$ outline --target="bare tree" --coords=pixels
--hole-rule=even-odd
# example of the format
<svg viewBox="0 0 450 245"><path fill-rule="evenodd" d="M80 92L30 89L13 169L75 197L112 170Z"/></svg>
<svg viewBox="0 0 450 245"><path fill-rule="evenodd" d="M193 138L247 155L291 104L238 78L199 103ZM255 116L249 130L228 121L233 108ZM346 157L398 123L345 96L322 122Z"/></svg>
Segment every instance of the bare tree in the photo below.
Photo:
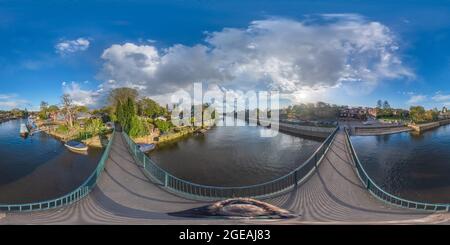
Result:
<svg viewBox="0 0 450 245"><path fill-rule="evenodd" d="M75 114L75 109L76 109L73 103L72 99L69 94L64 94L61 98L62 107L62 111L65 116L66 123L67 123L69 127L73 127L73 125Z"/></svg>

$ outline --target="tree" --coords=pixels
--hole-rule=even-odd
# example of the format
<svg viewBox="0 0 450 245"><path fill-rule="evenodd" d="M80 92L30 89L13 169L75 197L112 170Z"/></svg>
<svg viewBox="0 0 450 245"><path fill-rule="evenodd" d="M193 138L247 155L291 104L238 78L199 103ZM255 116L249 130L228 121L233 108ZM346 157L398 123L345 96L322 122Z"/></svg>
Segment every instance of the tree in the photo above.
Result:
<svg viewBox="0 0 450 245"><path fill-rule="evenodd" d="M117 105L116 113L118 122L120 123L124 131L128 134L130 131L132 124L133 117L137 116L136 115L136 111L134 103L132 99L128 98L126 102L123 104L119 101Z"/></svg>
<svg viewBox="0 0 450 245"><path fill-rule="evenodd" d="M411 120L415 123L420 123L425 121L425 109L421 106L413 106L411 107L410 108L410 116Z"/></svg>
<svg viewBox="0 0 450 245"><path fill-rule="evenodd" d="M121 88L117 88L111 91L108 99L111 107L112 108L116 109L118 103L125 104L129 98L130 99L135 102L138 95L138 91L135 89L124 87Z"/></svg>
<svg viewBox="0 0 450 245"><path fill-rule="evenodd" d="M10 111L10 112L14 117L19 118L23 117L23 111L19 110L21 109L15 108Z"/></svg>
<svg viewBox="0 0 450 245"><path fill-rule="evenodd" d="M75 110L72 99L71 98L69 94L65 94L61 97L62 111L64 113L66 122L69 127L73 127L74 124Z"/></svg>
<svg viewBox="0 0 450 245"><path fill-rule="evenodd" d="M48 103L44 101L41 101L40 106L41 111L44 110L46 110L48 107Z"/></svg>
<svg viewBox="0 0 450 245"><path fill-rule="evenodd" d="M385 100L383 104L383 109L386 110L391 109L390 104L389 105L388 101Z"/></svg>
<svg viewBox="0 0 450 245"><path fill-rule="evenodd" d="M50 105L52 106L49 106L47 110L49 113L53 113L59 111L59 107L55 105Z"/></svg>
<svg viewBox="0 0 450 245"><path fill-rule="evenodd" d="M87 106L76 106L76 108L75 108L77 112L81 112L85 113L89 112L89 110Z"/></svg>
<svg viewBox="0 0 450 245"><path fill-rule="evenodd" d="M115 107L118 107L114 110L117 111L112 115L115 115L116 120L114 120L120 123L123 122L124 119L123 106L121 102L118 102L117 106Z"/></svg>
<svg viewBox="0 0 450 245"><path fill-rule="evenodd" d="M129 136L132 137L137 137L146 135L148 133L145 126L143 121L139 119L140 118L136 115L134 115L131 119L130 125Z"/></svg>
<svg viewBox="0 0 450 245"><path fill-rule="evenodd" d="M47 119L48 117L48 103L44 101L41 101L40 105L40 109L39 116L41 119Z"/></svg>
<svg viewBox="0 0 450 245"><path fill-rule="evenodd" d="M154 118L158 116L163 116L167 114L167 109L161 106L156 102L153 100L148 98L144 98L138 102L138 114L141 116L149 117Z"/></svg>
<svg viewBox="0 0 450 245"><path fill-rule="evenodd" d="M380 109L382 108L382 100L378 100L377 103L377 108Z"/></svg>

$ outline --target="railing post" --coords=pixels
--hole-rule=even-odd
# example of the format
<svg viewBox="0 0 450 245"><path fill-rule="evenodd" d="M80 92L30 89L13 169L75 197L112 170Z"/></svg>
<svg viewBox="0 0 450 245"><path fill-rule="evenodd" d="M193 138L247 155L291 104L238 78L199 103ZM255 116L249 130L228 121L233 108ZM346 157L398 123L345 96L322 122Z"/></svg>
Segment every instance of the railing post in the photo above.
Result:
<svg viewBox="0 0 450 245"><path fill-rule="evenodd" d="M143 165L144 170L146 166L146 157L144 154L143 160L144 158Z"/></svg>
<svg viewBox="0 0 450 245"><path fill-rule="evenodd" d="M298 175L296 170L294 173L294 179L295 183L294 181L296 187L298 183Z"/></svg>
<svg viewBox="0 0 450 245"><path fill-rule="evenodd" d="M165 173L165 181L164 186L167 187L168 185L168 175L169 174Z"/></svg>

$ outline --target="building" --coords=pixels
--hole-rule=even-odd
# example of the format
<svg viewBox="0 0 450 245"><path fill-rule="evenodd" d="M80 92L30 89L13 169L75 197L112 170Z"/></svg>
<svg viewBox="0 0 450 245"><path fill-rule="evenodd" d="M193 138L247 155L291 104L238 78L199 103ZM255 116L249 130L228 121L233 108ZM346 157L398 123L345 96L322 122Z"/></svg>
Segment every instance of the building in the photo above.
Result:
<svg viewBox="0 0 450 245"><path fill-rule="evenodd" d="M408 110L398 109L393 109L393 116L402 117L400 118L405 118L409 117L409 112Z"/></svg>
<svg viewBox="0 0 450 245"><path fill-rule="evenodd" d="M339 117L342 119L352 119L363 120L367 119L367 115L368 111L367 108L358 107L356 108L352 108L344 107L346 108L342 108L339 112Z"/></svg>
<svg viewBox="0 0 450 245"><path fill-rule="evenodd" d="M375 118L377 117L378 114L379 116L379 108L369 108L368 111L368 115L369 115Z"/></svg>
<svg viewBox="0 0 450 245"><path fill-rule="evenodd" d="M449 119L450 117L450 111L444 106L440 112L439 113L438 118L441 119Z"/></svg>

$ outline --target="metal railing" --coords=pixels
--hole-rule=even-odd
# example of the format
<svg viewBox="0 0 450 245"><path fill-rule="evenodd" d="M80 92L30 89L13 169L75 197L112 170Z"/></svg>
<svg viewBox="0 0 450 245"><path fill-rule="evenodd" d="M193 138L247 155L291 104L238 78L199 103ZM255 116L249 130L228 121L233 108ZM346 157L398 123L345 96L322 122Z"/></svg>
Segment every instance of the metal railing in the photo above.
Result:
<svg viewBox="0 0 450 245"><path fill-rule="evenodd" d="M389 193L385 191L376 184L369 176L360 162L352 143L349 135L347 129L345 129L345 135L350 147L350 152L352 157L355 164L357 174L367 190L374 196L378 199L386 203L401 207L421 210L432 211L449 211L450 204L432 203L427 203L408 200L399 197Z"/></svg>
<svg viewBox="0 0 450 245"><path fill-rule="evenodd" d="M80 186L70 193L60 197L54 199L43 201L31 203L19 204L0 204L0 211L16 212L33 211L37 211L60 207L66 205L76 202L89 194L91 190L95 187L98 179L104 168L105 163L109 156L111 146L115 136L115 131L114 131L104 152L103 153L99 163L96 168L84 182Z"/></svg>
<svg viewBox="0 0 450 245"><path fill-rule="evenodd" d="M123 135L129 147L130 151L139 165L144 168L145 172L153 179L170 191L192 198L199 199L212 199L214 200L237 197L247 197L262 198L271 196L276 194L280 194L293 188L304 181L316 168L319 164L322 158L328 150L330 145L333 141L338 130L338 126L326 139L316 151L303 163L299 167L287 174L274 180L265 183L247 186L237 187L224 187L210 186L192 183L188 181L180 179L172 175L161 168L142 152L129 136L123 132Z"/></svg>

